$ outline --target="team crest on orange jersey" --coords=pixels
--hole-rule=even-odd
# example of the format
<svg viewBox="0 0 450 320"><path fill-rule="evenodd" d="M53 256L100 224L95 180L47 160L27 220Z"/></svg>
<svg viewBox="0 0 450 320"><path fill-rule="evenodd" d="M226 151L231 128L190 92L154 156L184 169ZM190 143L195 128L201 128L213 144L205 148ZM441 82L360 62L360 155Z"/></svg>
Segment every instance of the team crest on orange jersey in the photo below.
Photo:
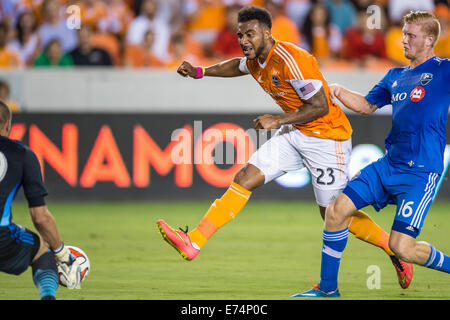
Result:
<svg viewBox="0 0 450 320"><path fill-rule="evenodd" d="M275 75L272 75L272 82L275 86L279 86L279 85L281 82L279 78Z"/></svg>

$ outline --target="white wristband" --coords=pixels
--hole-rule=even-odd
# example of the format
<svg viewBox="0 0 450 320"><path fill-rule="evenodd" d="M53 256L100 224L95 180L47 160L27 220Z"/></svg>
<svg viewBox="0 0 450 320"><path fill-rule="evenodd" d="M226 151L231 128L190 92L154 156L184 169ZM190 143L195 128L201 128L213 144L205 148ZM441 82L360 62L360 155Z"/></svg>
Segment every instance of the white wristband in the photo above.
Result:
<svg viewBox="0 0 450 320"><path fill-rule="evenodd" d="M64 243L62 242L61 246L54 250L52 251L55 253L59 253L64 247Z"/></svg>

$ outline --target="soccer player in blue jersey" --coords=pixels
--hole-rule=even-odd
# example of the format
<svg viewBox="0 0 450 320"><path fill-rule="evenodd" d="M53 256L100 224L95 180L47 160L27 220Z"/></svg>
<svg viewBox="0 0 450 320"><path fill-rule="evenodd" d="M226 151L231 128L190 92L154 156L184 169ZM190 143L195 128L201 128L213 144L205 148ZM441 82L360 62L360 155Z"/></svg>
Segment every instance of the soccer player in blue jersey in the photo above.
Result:
<svg viewBox="0 0 450 320"><path fill-rule="evenodd" d="M80 287L80 267L70 252L64 245L61 239L54 219L48 210L44 198L48 194L42 180L40 165L33 151L19 142L8 138L11 127L11 112L7 104L0 100L0 271L14 275L21 275L31 264L33 280L39 292L41 300L55 300L58 286L58 272L62 273L68 288ZM39 234L12 222L12 202L21 186L23 187L32 220ZM59 261L59 267L57 267L55 256Z"/></svg>
<svg viewBox="0 0 450 320"><path fill-rule="evenodd" d="M333 98L337 99L350 109L362 114L371 114L379 108L392 103L392 128L386 140L386 155L363 169L358 177L350 181L339 197L327 207L324 227L321 269L321 281L310 290L292 297L339 297L338 282L338 272L342 253L347 243L348 233L347 219L356 211L370 204L378 211L389 204L395 204L397 208L390 235L389 246L399 259L440 271L450 273L450 257L436 249L433 245L416 239L422 228L424 220L434 197L440 177L443 172L443 159L446 142L446 126L450 101L450 60L436 57L433 49L440 32L440 24L432 13L420 11L407 13L403 19L403 34L402 41L405 56L411 61L408 67L391 69L379 83L365 96L335 84L330 90Z"/></svg>

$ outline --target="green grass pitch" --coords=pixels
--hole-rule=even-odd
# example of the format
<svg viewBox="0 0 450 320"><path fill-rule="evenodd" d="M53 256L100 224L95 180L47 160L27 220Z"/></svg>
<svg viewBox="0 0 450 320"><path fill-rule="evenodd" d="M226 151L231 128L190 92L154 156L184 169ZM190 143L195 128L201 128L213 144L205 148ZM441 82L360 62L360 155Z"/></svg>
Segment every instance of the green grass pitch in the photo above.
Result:
<svg viewBox="0 0 450 320"><path fill-rule="evenodd" d="M49 208L56 220L65 243L82 248L89 255L92 269L81 290L69 290L60 286L57 293L58 299L73 300L138 300L289 300L290 295L311 288L311 281L319 281L323 223L319 215L317 206L311 202L250 201L241 213L232 221L217 232L203 248L201 254L192 262L185 262L159 235L156 226L157 219L162 218L172 226L186 226L195 227L209 207L209 202L203 201L187 202L97 203L50 203ZM343 256L339 278L342 299L450 299L450 278L444 273L417 266L410 289L404 290L399 287L394 269L386 253L351 236ZM448 237L450 231L449 202L436 201L428 214L423 231L418 239L429 242L446 253L450 252ZM32 282L30 269L19 277L0 273L0 300L38 299L38 293ZM395 210L393 205L378 213L369 207L365 209L381 227L389 232ZM14 221L34 230L25 203L17 203L13 205ZM367 272L370 265L380 269L380 288L369 289L367 283L372 274Z"/></svg>

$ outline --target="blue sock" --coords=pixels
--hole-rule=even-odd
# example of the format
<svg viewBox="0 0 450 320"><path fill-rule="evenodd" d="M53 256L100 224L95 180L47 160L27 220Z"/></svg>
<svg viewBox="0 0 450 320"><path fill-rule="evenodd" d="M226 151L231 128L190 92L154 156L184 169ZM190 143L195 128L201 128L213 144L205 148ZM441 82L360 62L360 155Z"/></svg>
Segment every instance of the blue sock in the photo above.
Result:
<svg viewBox="0 0 450 320"><path fill-rule="evenodd" d="M431 252L427 262L423 265L426 267L448 273L450 273L450 257L448 256L436 249L430 244L429 245L431 249Z"/></svg>
<svg viewBox="0 0 450 320"><path fill-rule="evenodd" d="M346 229L340 231L334 232L323 231L323 243L321 267L321 273L320 290L324 292L329 293L337 290L338 281L338 274L341 257L342 253L345 248L348 238L348 228L344 228Z"/></svg>
<svg viewBox="0 0 450 320"><path fill-rule="evenodd" d="M50 251L45 253L35 261L32 265L33 280L39 292L41 300L42 299L56 298L56 293L58 286L58 276L56 264L54 255Z"/></svg>

